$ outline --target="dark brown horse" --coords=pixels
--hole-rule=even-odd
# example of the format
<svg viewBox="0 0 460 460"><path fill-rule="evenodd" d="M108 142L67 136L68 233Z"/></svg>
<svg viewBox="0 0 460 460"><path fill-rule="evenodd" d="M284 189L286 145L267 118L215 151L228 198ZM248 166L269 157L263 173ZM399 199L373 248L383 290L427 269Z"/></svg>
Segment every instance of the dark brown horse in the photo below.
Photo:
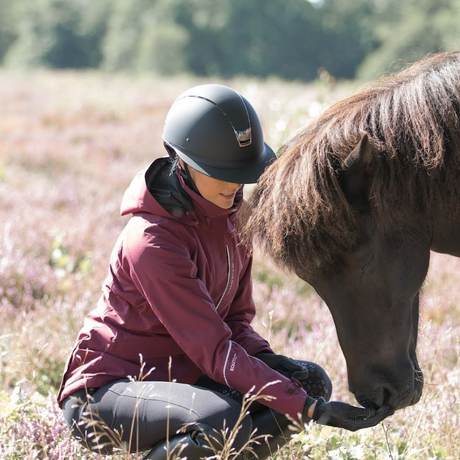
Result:
<svg viewBox="0 0 460 460"><path fill-rule="evenodd" d="M313 286L328 306L333 316L340 344L347 362L349 388L362 405L376 407L389 403L395 410L413 404L421 398L423 379L416 353L420 290L428 270L430 250L460 256L460 52L451 52L431 56L410 66L399 73L371 83L355 94L333 105L315 122L296 133L282 148L278 159L264 174L251 198L247 227L276 263L288 269Z"/></svg>

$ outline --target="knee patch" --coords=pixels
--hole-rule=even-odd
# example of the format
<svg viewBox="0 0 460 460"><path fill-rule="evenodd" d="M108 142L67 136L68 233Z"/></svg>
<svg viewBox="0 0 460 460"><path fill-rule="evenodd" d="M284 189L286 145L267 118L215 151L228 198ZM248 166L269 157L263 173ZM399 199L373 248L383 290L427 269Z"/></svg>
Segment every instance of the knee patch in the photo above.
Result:
<svg viewBox="0 0 460 460"><path fill-rule="evenodd" d="M316 399L322 397L328 401L331 397L333 385L328 375L322 367L315 363L307 361L295 360L304 367L308 369L308 379L300 381L308 395Z"/></svg>

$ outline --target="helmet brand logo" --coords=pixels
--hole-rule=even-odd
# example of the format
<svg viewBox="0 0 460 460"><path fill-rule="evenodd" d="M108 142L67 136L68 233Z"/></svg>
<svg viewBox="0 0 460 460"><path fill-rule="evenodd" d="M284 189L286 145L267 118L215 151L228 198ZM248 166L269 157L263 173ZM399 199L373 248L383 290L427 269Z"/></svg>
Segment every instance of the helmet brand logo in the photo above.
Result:
<svg viewBox="0 0 460 460"><path fill-rule="evenodd" d="M250 127L243 131L240 131L234 130L240 147L244 147L252 144L252 138L251 127Z"/></svg>

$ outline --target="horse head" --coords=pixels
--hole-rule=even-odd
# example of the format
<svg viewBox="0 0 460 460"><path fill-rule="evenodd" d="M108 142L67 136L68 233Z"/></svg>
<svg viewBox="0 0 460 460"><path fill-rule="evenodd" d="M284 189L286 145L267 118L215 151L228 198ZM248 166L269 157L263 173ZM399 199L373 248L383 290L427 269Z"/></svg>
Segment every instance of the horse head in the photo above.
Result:
<svg viewBox="0 0 460 460"><path fill-rule="evenodd" d="M367 169L374 153L366 135L346 159L343 167L338 173L339 182L347 200L356 213L356 243L325 270L313 271L296 268L297 275L313 286L327 305L333 317L341 347L346 358L349 388L361 405L371 407L379 407L388 403L394 410L416 403L422 395L423 376L417 361L416 350L419 312L419 293L428 270L430 242L425 227L417 222L397 230L382 230L374 221L368 201Z"/></svg>
<svg viewBox="0 0 460 460"><path fill-rule="evenodd" d="M378 407L388 403L395 410L415 403L421 398L423 379L416 353L420 290L428 270L430 250L460 256L460 240L458 233L460 210L460 55L459 51L435 54L410 66L404 70L376 81L330 107L313 123L302 128L283 144L274 163L265 171L249 201L245 228L277 265L292 271L315 288L332 313L341 347L347 362L349 387L363 406Z"/></svg>

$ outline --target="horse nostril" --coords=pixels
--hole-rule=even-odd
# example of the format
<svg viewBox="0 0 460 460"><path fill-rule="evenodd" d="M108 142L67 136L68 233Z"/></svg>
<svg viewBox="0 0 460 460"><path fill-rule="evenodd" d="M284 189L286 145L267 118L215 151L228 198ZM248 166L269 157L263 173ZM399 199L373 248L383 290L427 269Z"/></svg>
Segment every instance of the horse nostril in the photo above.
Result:
<svg viewBox="0 0 460 460"><path fill-rule="evenodd" d="M389 386L382 386L373 390L365 396L360 396L356 398L360 405L366 408L374 409L376 410L385 405L392 407L397 399L398 394L396 390Z"/></svg>

